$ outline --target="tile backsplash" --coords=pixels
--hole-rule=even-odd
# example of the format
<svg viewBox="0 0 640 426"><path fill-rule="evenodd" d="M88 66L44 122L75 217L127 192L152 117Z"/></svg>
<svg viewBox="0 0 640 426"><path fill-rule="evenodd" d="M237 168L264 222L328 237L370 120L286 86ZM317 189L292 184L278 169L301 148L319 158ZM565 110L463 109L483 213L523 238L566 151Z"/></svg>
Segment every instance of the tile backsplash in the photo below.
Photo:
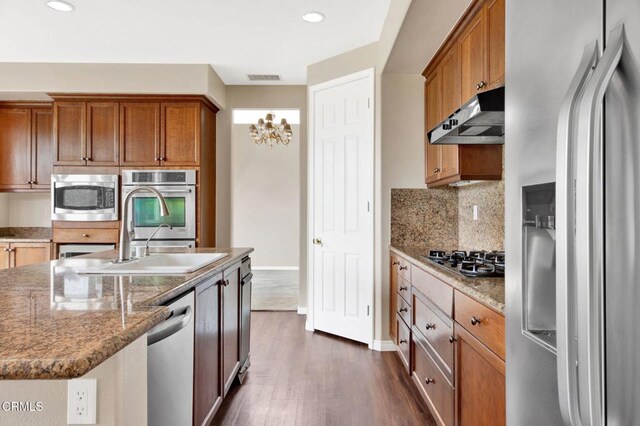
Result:
<svg viewBox="0 0 640 426"><path fill-rule="evenodd" d="M504 180L493 182L484 182L456 188L418 189L391 189L391 244L395 246L411 246L424 249L436 247L446 249L460 248L466 250L478 249L493 250L504 250ZM478 206L478 221L473 218L473 205Z"/></svg>
<svg viewBox="0 0 640 426"><path fill-rule="evenodd" d="M391 189L391 244L395 246L411 246L424 249L431 247L441 247L452 249L458 246L458 195L455 189L445 188L447 189Z"/></svg>

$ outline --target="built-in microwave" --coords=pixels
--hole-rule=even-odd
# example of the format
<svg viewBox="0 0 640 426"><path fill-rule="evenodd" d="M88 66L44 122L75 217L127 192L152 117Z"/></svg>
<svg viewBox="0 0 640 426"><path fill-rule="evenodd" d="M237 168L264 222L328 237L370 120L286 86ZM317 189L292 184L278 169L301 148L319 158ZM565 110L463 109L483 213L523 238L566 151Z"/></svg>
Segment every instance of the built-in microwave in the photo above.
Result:
<svg viewBox="0 0 640 426"><path fill-rule="evenodd" d="M58 174L51 177L51 216L52 220L69 221L109 221L118 219L119 197L119 184L118 175L76 175L68 174L62 175Z"/></svg>

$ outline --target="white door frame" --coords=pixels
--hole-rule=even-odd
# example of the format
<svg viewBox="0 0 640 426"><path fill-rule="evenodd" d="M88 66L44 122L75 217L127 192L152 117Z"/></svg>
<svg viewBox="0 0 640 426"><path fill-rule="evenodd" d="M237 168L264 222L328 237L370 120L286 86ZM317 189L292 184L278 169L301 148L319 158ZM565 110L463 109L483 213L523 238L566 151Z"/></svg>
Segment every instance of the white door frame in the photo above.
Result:
<svg viewBox="0 0 640 426"><path fill-rule="evenodd" d="M372 226L370 230L373 243L369 252L373 280L370 284L371 298L370 317L371 337L368 348L372 348L375 336L374 322L375 304L375 209L376 202L375 194L375 68L371 68L308 87L308 126L307 201L307 315L305 328L309 331L315 331L314 318L314 248L313 240L314 235L314 185L315 176L314 164L315 101L317 92L369 77L371 84L369 98L372 106L368 110L370 121L370 129L372 152L371 164L373 181L371 187L371 193L369 199L372 200L371 211L374 216L371 222Z"/></svg>

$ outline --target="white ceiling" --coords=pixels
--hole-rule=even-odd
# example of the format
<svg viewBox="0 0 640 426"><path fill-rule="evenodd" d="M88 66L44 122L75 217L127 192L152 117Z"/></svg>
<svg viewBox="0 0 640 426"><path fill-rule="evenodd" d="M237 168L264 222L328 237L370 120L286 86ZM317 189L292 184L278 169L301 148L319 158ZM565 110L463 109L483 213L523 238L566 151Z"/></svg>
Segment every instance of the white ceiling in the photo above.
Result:
<svg viewBox="0 0 640 426"><path fill-rule="evenodd" d="M250 84L245 74L280 74L283 81L279 84L306 84L306 66L355 48L378 40L391 0L74 0L70 0L77 8L71 13L56 12L45 5L45 0L0 0L0 62L150 63L210 63L226 84ZM301 19L303 13L316 10L323 12L327 18L320 24L308 24Z"/></svg>

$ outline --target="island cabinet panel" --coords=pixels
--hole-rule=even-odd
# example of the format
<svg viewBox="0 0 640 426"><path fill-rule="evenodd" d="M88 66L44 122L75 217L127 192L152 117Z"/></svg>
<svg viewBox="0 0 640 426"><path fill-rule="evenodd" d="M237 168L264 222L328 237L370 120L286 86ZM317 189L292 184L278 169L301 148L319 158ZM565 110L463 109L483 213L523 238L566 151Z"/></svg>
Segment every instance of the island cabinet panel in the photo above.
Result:
<svg viewBox="0 0 640 426"><path fill-rule="evenodd" d="M160 152L160 102L122 102L120 105L120 162L121 166L159 166L161 157Z"/></svg>
<svg viewBox="0 0 640 426"><path fill-rule="evenodd" d="M5 190L11 190L30 189L31 163L31 114L29 108L0 108L0 158L2 162L2 167L0 167L0 189Z"/></svg>
<svg viewBox="0 0 640 426"><path fill-rule="evenodd" d="M396 342L398 334L398 322L395 313L397 307L398 275L398 257L394 255L390 255L390 284L389 295L390 299L389 320L389 333L392 340Z"/></svg>
<svg viewBox="0 0 640 426"><path fill-rule="evenodd" d="M223 273L223 294L222 298L223 326L223 395L226 396L240 368L240 284L241 264L238 263L226 269Z"/></svg>
<svg viewBox="0 0 640 426"><path fill-rule="evenodd" d="M31 185L32 189L49 190L51 185L52 163L53 116L51 108L36 108L32 110L32 130Z"/></svg>
<svg viewBox="0 0 640 426"><path fill-rule="evenodd" d="M87 102L87 146L86 151L87 165L100 166L117 166L119 163L119 106L118 102Z"/></svg>
<svg viewBox="0 0 640 426"><path fill-rule="evenodd" d="M86 102L81 102L63 101L61 102L54 102L53 110L54 122L54 158L53 164L56 166L84 166L86 162Z"/></svg>
<svg viewBox="0 0 640 426"><path fill-rule="evenodd" d="M456 413L458 426L500 426L506 424L505 381L505 363L490 350L463 328L456 325L456 374L457 378L456 387L457 400Z"/></svg>
<svg viewBox="0 0 640 426"><path fill-rule="evenodd" d="M220 305L221 300L220 293L222 273L207 280L195 288L195 322L194 365L194 395L193 424L197 426L210 424L222 400L222 384L220 378L220 358L221 338Z"/></svg>
<svg viewBox="0 0 640 426"><path fill-rule="evenodd" d="M167 166L197 166L200 161L200 145L201 125L200 102L182 102L180 103L162 103L161 160L162 165Z"/></svg>

